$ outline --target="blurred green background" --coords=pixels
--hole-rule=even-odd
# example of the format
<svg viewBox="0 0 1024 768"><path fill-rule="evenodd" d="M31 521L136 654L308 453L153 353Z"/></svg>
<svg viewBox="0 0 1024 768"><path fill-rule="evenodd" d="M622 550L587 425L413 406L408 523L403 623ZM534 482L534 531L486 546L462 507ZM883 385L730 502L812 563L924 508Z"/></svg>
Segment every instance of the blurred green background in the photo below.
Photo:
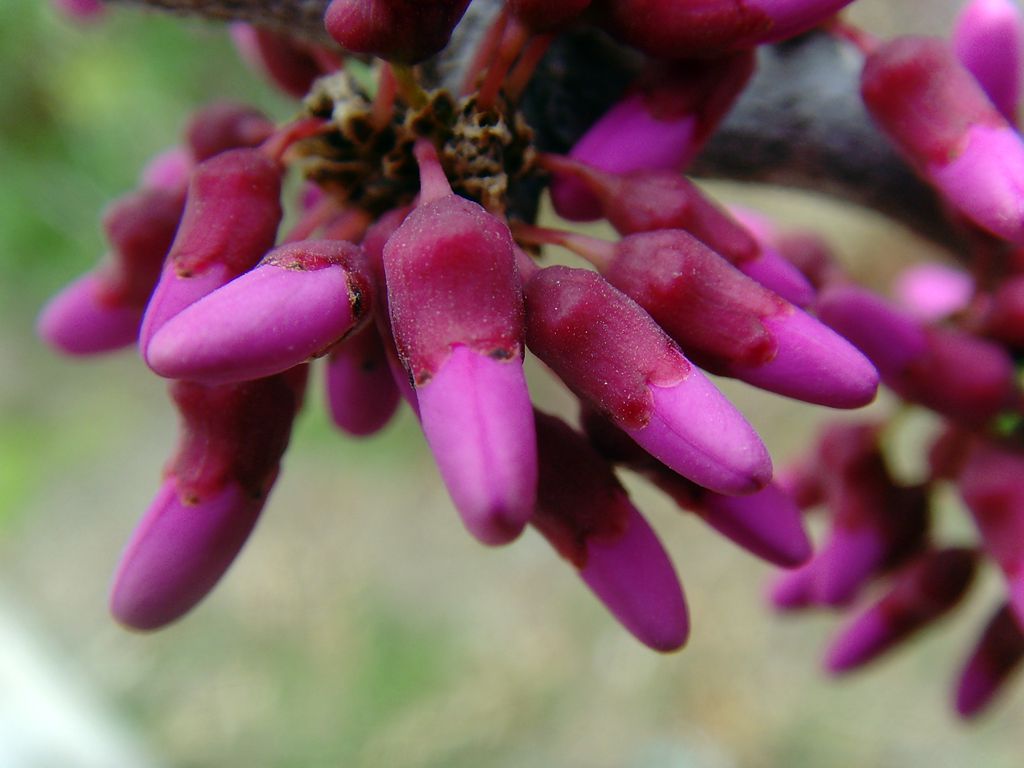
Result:
<svg viewBox="0 0 1024 768"><path fill-rule="evenodd" d="M161 384L129 352L91 361L59 360L33 338L34 317L46 297L92 264L103 252L96 219L105 202L131 188L146 157L174 142L194 106L221 97L257 103L281 119L295 110L240 65L221 28L123 9L90 27L74 27L37 0L4 0L0 27L0 358L0 618L25 630L44 662L158 765L185 766L676 768L735 766L1019 766L1024 758L1024 685L979 724L966 728L949 715L949 684L999 589L989 573L965 610L910 647L849 680L828 682L816 667L834 618L818 615L783 621L767 612L760 598L768 571L628 477L635 498L662 534L687 585L694 630L687 650L667 657L645 650L618 628L537 535L497 552L478 545L460 528L409 413L371 441L343 440L327 424L317 395L301 419L280 483L251 544L216 592L187 619L155 636L132 635L116 626L105 611L106 588L121 546L154 491L176 427ZM925 247L877 218L800 196L719 186L716 192L827 231L854 269L875 279L926 253ZM729 385L782 464L803 444L826 410L799 406ZM866 0L856 11L870 27L941 31L952 15L942 2L890 4ZM0 767L80 766L74 762L3 763L3 714L27 709L0 660ZM534 376L540 400L565 405L564 394ZM79 738L55 725L47 737L57 741ZM142 761L101 767L138 768Z"/></svg>

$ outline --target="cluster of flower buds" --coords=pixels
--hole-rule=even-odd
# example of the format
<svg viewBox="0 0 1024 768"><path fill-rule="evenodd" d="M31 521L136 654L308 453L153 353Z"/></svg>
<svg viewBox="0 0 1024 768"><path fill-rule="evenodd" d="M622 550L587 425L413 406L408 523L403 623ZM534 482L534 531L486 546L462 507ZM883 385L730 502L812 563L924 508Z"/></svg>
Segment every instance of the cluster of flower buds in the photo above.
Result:
<svg viewBox="0 0 1024 768"><path fill-rule="evenodd" d="M304 115L280 127L245 107L219 105L197 114L182 145L160 156L145 170L139 189L113 205L103 221L111 249L108 259L53 300L39 319L42 338L66 353L93 354L135 343L147 367L167 379L182 419L182 439L160 490L125 551L113 588L112 611L126 626L151 630L179 618L208 593L241 549L268 497L312 365L323 370L332 420L342 431L362 437L385 427L403 398L418 418L444 484L468 531L486 545L504 545L534 526L627 630L660 652L682 647L690 630L686 604L672 560L616 476L616 466L637 472L739 547L786 571L770 595L778 609L848 608L877 581L886 584L837 636L824 663L835 674L863 665L948 612L962 599L978 566L990 559L1006 578L1007 598L966 664L955 703L964 716L981 710L1024 656L1024 450L1017 362L1024 351L1024 149L1016 125L1024 25L1010 0L973 0L959 21L955 45L938 39L857 40L865 50L862 96L874 120L946 205L951 222L965 232L973 275L934 265L907 273L893 302L854 284L814 234L787 235L755 212L727 209L682 175L751 78L756 46L788 38L828 21L848 0L574 0L557 4L506 0L477 39L460 93L427 92L416 65L446 48L470 0L331 0L325 30L347 52L376 58L374 92L346 73L340 53L251 26L233 28L239 52L288 94L306 97ZM895 421L828 427L812 457L774 480L771 458L757 433L705 372L813 404L849 410L871 403L881 381L905 402L930 409L946 421L923 481L902 484L888 466L883 439ZM564 30L589 26L609 32L644 61L635 82L565 155L537 148L517 105L549 45ZM621 237L611 241L509 215L512 193L548 181L555 209L567 222L606 219ZM932 521L931 494L940 483L956 483L980 534L976 547L941 542ZM528 350L580 400L576 426L533 406L522 364ZM823 505L828 515L823 543L813 552L801 511ZM583 258L579 266L540 266L534 257L553 244ZM296 200L281 200L288 172L302 172L308 181ZM286 209L296 213L290 231L278 233Z"/></svg>

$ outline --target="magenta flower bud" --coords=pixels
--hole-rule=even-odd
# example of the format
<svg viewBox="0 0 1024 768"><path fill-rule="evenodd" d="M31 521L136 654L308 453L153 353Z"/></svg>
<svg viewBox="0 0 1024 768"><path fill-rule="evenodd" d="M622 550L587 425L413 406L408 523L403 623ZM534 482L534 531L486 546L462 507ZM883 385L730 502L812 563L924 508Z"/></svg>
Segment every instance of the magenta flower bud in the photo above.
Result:
<svg viewBox="0 0 1024 768"><path fill-rule="evenodd" d="M702 366L716 372L736 377L773 392L832 407L847 408L863 406L873 399L879 382L872 364L846 341L798 309L739 272L703 244L680 229L626 236L605 258L607 265L602 271L610 282L635 300Z"/></svg>
<svg viewBox="0 0 1024 768"><path fill-rule="evenodd" d="M835 425L828 430L819 448L823 463L832 470L829 482L828 506L831 522L823 544L811 564L814 580L814 601L828 605L842 605L853 599L865 583L876 574L895 567L920 550L924 542L928 526L928 495L925 486L899 486L893 481L877 443L877 430L871 425Z"/></svg>
<svg viewBox="0 0 1024 768"><path fill-rule="evenodd" d="M154 333L146 350L148 366L161 376L207 383L226 383L256 379L279 373L321 355L369 315L370 289L359 247L346 242L333 240L300 241L275 248L254 268L188 306L166 322Z"/></svg>
<svg viewBox="0 0 1024 768"><path fill-rule="evenodd" d="M200 163L228 150L243 148L255 148L274 133L274 125L260 111L250 106L223 102L218 102L205 107L193 115L186 129L186 140L195 161Z"/></svg>
<svg viewBox="0 0 1024 768"><path fill-rule="evenodd" d="M190 152L184 148L175 146L168 149L151 158L143 169L140 175L140 184L143 188L152 189L162 189L174 192L183 192L187 187L190 176L194 167L194 163Z"/></svg>
<svg viewBox="0 0 1024 768"><path fill-rule="evenodd" d="M127 545L115 577L110 602L113 615L126 626L149 631L176 620L206 596L234 560L253 528L278 472L280 459L287 445L292 422L301 401L306 371L300 368L286 374L243 384L212 387L177 381L171 389L182 416L182 435L177 454L168 467L166 481Z"/></svg>
<svg viewBox="0 0 1024 768"><path fill-rule="evenodd" d="M317 59L306 46L289 36L272 30L243 23L230 24L231 38L242 59L253 69L265 75L268 80L287 94L298 99L304 98L309 91L314 80L324 73Z"/></svg>
<svg viewBox="0 0 1024 768"><path fill-rule="evenodd" d="M986 709L1024 659L1024 631L1009 606L1003 606L990 620L960 675L955 694L955 709L961 717L972 718Z"/></svg>
<svg viewBox="0 0 1024 768"><path fill-rule="evenodd" d="M326 372L326 390L329 409L333 422L346 433L356 436L366 436L376 433L389 422L398 405L400 395L388 364L387 354L377 328L371 323L354 333L333 348L327 359Z"/></svg>
<svg viewBox="0 0 1024 768"><path fill-rule="evenodd" d="M59 11L65 14L69 17L77 21L84 22L94 21L100 18L103 14L105 10L103 3L98 0L52 0L53 6Z"/></svg>
<svg viewBox="0 0 1024 768"><path fill-rule="evenodd" d="M918 319L927 322L937 322L966 309L974 293L974 282L969 274L961 270L935 263L922 263L903 270L897 278L894 287L895 296L899 304Z"/></svg>
<svg viewBox="0 0 1024 768"><path fill-rule="evenodd" d="M1011 276L1001 281L989 298L979 323L981 332L987 336L1016 348L1024 347L1024 276Z"/></svg>
<svg viewBox="0 0 1024 768"><path fill-rule="evenodd" d="M421 177L420 202L387 241L383 254L391 323L399 355L415 386L423 430L450 493L468 528L486 544L510 542L524 527L533 509L536 489L536 445L532 413L522 367L523 301L512 237L507 225L477 204L452 194L433 147L424 141L415 146Z"/></svg>
<svg viewBox="0 0 1024 768"><path fill-rule="evenodd" d="M1024 66L1024 19L1017 4L1011 0L971 0L957 17L953 35L953 43L957 58L975 78L988 97L1008 122L1015 124L1020 104Z"/></svg>
<svg viewBox="0 0 1024 768"><path fill-rule="evenodd" d="M807 562L812 554L812 546L803 524L800 510L789 496L775 483L769 483L764 489L746 496L728 496L707 492L702 498L702 508L698 513L705 522L738 545L762 559L784 568L793 568Z"/></svg>
<svg viewBox="0 0 1024 768"><path fill-rule="evenodd" d="M815 571L816 561L812 561L791 571L780 574L769 586L766 592L766 598L774 609L781 612L785 612L802 610L813 606L815 602Z"/></svg>
<svg viewBox="0 0 1024 768"><path fill-rule="evenodd" d="M754 68L754 59L749 53L717 60L680 62L653 69L641 78L632 91L586 131L570 151L570 157L595 168L612 173L624 173L641 170L682 170L691 162L749 80ZM561 217L575 221L597 219L602 214L599 202L580 180L556 173L550 188L553 205Z"/></svg>
<svg viewBox="0 0 1024 768"><path fill-rule="evenodd" d="M867 58L862 77L862 96L873 117L925 179L935 186L950 205L980 227L1010 242L1024 244L1024 143L994 107L968 71L961 66L946 43L938 39L908 37L883 44Z"/></svg>
<svg viewBox="0 0 1024 768"><path fill-rule="evenodd" d="M703 0L697 3L678 0L605 0L601 5L605 12L602 25L610 34L656 58L706 57L749 48L759 44L781 40L808 30L824 21L852 0L749 0L739 3L734 0Z"/></svg>
<svg viewBox="0 0 1024 768"><path fill-rule="evenodd" d="M725 493L752 493L771 479L770 457L751 426L707 378L684 358L674 343L639 306L589 270L552 267L537 272L526 285L528 347L578 395L593 404L644 449L677 472L706 487Z"/></svg>
<svg viewBox="0 0 1024 768"><path fill-rule="evenodd" d="M806 308L814 302L816 295L814 287L803 273L778 251L773 248L762 245L757 256L749 260L736 264L737 268L749 277L795 306L801 308Z"/></svg>
<svg viewBox="0 0 1024 768"><path fill-rule="evenodd" d="M146 188L121 198L109 207L103 218L103 225L112 250L104 263L69 286L48 303L40 315L38 329L40 336L57 349L69 354L88 355L110 351L133 343L138 337L143 312L175 235L184 205L183 194L161 188Z"/></svg>
<svg viewBox="0 0 1024 768"><path fill-rule="evenodd" d="M184 615L212 590L234 560L253 528L266 499L248 497L237 484L231 483L209 497L196 501L183 499L175 479L168 478L137 527L122 556L110 600L110 609L115 618L127 627L139 630L158 629Z"/></svg>
<svg viewBox="0 0 1024 768"><path fill-rule="evenodd" d="M447 45L453 30L463 15L471 0L332 0L327 10L324 21L327 31L343 48L355 53L370 54L401 64L415 64L437 53Z"/></svg>
<svg viewBox="0 0 1024 768"><path fill-rule="evenodd" d="M843 674L864 665L896 646L955 607L967 591L976 570L976 557L972 550L961 548L950 548L925 553L895 577L893 586L879 601L844 627L830 644L825 661L826 669L833 674Z"/></svg>
<svg viewBox="0 0 1024 768"><path fill-rule="evenodd" d="M674 500L680 508L694 513L717 531L756 556L783 567L793 567L807 560L811 554L811 544L803 527L799 510L773 482L760 490L744 496L727 496L710 491L681 476L643 450L629 436L591 408L584 408L582 418L584 429L591 442L603 456L616 463L620 463L641 474Z"/></svg>
<svg viewBox="0 0 1024 768"><path fill-rule="evenodd" d="M576 567L585 583L625 628L646 645L658 651L672 651L684 646L690 629L685 601L674 567L653 531L632 504L609 464L579 434L557 418L536 412L540 472L536 508L531 523L565 559Z"/></svg>
<svg viewBox="0 0 1024 768"><path fill-rule="evenodd" d="M110 300L107 283L101 274L90 272L74 281L49 300L41 312L37 324L37 334L49 345L60 352L71 355L92 355L116 350L131 344L136 340L144 311L142 307L121 304Z"/></svg>
<svg viewBox="0 0 1024 768"><path fill-rule="evenodd" d="M1012 404L1017 392L1013 361L1003 347L965 333L944 327L925 327L909 315L894 308L868 291L850 286L826 290L821 294L817 306L818 316L860 349L877 367L884 382L904 398L966 423L979 423L987 421Z"/></svg>
<svg viewBox="0 0 1024 768"><path fill-rule="evenodd" d="M280 165L257 150L237 149L218 154L197 166L190 182L184 214L161 277L147 308L140 333L140 345L144 358L152 336L171 318L196 301L254 266L273 245L282 213L280 201L282 170Z"/></svg>
<svg viewBox="0 0 1024 768"><path fill-rule="evenodd" d="M1024 626L1024 485L1020 482L1024 472L1024 454L986 441L976 441L966 459L959 478L960 493L972 515L981 536L984 547L1002 571L1007 587L1010 604L1020 623Z"/></svg>
<svg viewBox="0 0 1024 768"><path fill-rule="evenodd" d="M536 437L532 420L523 419L532 412L521 360L494 358L460 345L455 347L430 380L415 389L424 433L446 486L469 531L483 543L494 545L507 543L518 536L531 516L536 496L537 472Z"/></svg>
<svg viewBox="0 0 1024 768"><path fill-rule="evenodd" d="M506 5L516 17L532 31L538 33L554 32L572 23L591 4L592 0L559 0L553 3L548 0L506 0Z"/></svg>

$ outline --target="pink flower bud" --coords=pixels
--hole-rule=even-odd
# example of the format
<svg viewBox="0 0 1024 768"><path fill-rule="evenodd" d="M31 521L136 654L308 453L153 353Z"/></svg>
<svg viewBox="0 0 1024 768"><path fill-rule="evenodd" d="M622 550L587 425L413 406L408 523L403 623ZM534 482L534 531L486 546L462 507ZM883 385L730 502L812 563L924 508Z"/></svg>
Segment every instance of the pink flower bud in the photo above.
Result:
<svg viewBox="0 0 1024 768"><path fill-rule="evenodd" d="M140 185L144 188L151 188L162 189L174 192L183 192L187 187L194 165L191 152L182 147L175 146L160 153L150 159L140 174Z"/></svg>
<svg viewBox="0 0 1024 768"><path fill-rule="evenodd" d="M446 46L453 30L463 16L470 0L332 0L327 10L324 21L328 33L344 48L355 53L371 54L400 64L415 64L437 53Z"/></svg>
<svg viewBox="0 0 1024 768"><path fill-rule="evenodd" d="M974 283L970 275L961 270L935 263L922 263L903 270L897 278L894 289L897 300L903 307L920 320L930 322L942 320L963 310L967 307L974 293Z"/></svg>
<svg viewBox="0 0 1024 768"><path fill-rule="evenodd" d="M1024 275L1011 275L1000 282L989 298L979 323L981 332L987 336L1015 348L1024 347Z"/></svg>
<svg viewBox="0 0 1024 768"><path fill-rule="evenodd" d="M924 554L894 577L894 585L879 601L844 627L830 644L825 661L826 669L833 674L842 674L864 665L896 646L955 607L967 591L976 570L976 556L970 549L950 548Z"/></svg>
<svg viewBox="0 0 1024 768"><path fill-rule="evenodd" d="M420 202L387 241L383 255L391 323L400 358L415 385L422 425L445 483L469 530L487 544L510 542L524 527L533 507L536 489L536 449L532 412L522 367L523 301L512 238L507 226L476 203L453 195L432 146L422 141L415 147L421 175Z"/></svg>
<svg viewBox="0 0 1024 768"><path fill-rule="evenodd" d="M824 21L852 0L843 0L703 0L699 2L686 2L682 0L605 0L601 5L605 9L604 26L611 34L653 56L660 58L673 58L713 56L787 38L808 30Z"/></svg>
<svg viewBox="0 0 1024 768"><path fill-rule="evenodd" d="M817 305L818 316L848 339L875 363L884 382L905 399L916 402L964 423L979 423L987 421L1012 404L1016 394L1015 372L1012 359L1002 347L969 334L943 327L928 327L867 291L850 286L830 289L822 293Z"/></svg>
<svg viewBox="0 0 1024 768"><path fill-rule="evenodd" d="M960 675L955 694L955 707L958 714L965 718L971 718L984 711L1024 659L1024 630L1009 606L1003 606L990 620Z"/></svg>
<svg viewBox="0 0 1024 768"><path fill-rule="evenodd" d="M140 346L144 356L152 336L171 318L183 309L252 267L273 245L281 215L280 195L282 175L282 167L256 149L237 149L221 153L201 163L196 169L190 182L184 214L161 277L147 308L140 333Z"/></svg>
<svg viewBox="0 0 1024 768"><path fill-rule="evenodd" d="M603 272L610 282L635 300L702 366L787 396L832 407L847 408L863 406L874 398L878 381L876 371L864 356L832 331L738 271L696 239L679 229L627 236L615 248Z"/></svg>
<svg viewBox="0 0 1024 768"><path fill-rule="evenodd" d="M292 243L275 248L254 268L193 303L168 320L154 333L146 350L149 367L161 376L207 383L223 383L251 380L282 372L324 353L368 316L371 291L359 247L336 239Z"/></svg>
<svg viewBox="0 0 1024 768"><path fill-rule="evenodd" d="M1024 472L1024 455L1010 448L979 440L974 443L967 457L959 478L960 492L978 527L984 547L1002 571L1007 584L1010 604L1020 623L1024 626L1024 485L1020 482Z"/></svg>
<svg viewBox="0 0 1024 768"><path fill-rule="evenodd" d="M1010 242L1024 244L1024 144L991 103L968 71L959 64L949 46L940 39L903 37L881 46L867 58L862 77L862 96L873 117L925 179L934 185L952 207L982 228Z"/></svg>
<svg viewBox="0 0 1024 768"><path fill-rule="evenodd" d="M384 345L376 328L371 322L334 347L328 357L326 368L326 387L329 410L334 423L346 433L356 436L364 436L374 434L386 425L396 410L399 400L399 391L393 379Z"/></svg>
<svg viewBox="0 0 1024 768"><path fill-rule="evenodd" d="M613 614L637 639L655 650L673 651L685 644L689 627L686 604L674 567L653 531L632 504L608 463L589 446L584 438L558 419L536 411L540 472L536 511L531 522L563 557L576 567L585 583Z"/></svg>
<svg viewBox="0 0 1024 768"><path fill-rule="evenodd" d="M872 425L835 425L826 432L819 450L825 465L831 469L828 493L828 509L831 519L824 543L809 566L813 575L813 602L840 606L852 600L867 581L876 574L897 566L922 548L928 525L928 494L923 486L898 486L891 477L877 443L877 430Z"/></svg>
<svg viewBox="0 0 1024 768"><path fill-rule="evenodd" d="M971 73L996 107L1008 122L1015 124L1020 103L1024 65L1024 19L1017 4L1011 0L972 0L963 9L957 18L954 29L953 44L958 59Z"/></svg>
<svg viewBox="0 0 1024 768"><path fill-rule="evenodd" d="M175 235L184 205L183 194L161 188L146 188L117 200L104 214L103 225L112 250L104 263L69 286L48 303L40 315L38 329L40 336L57 349L69 354L88 355L110 351L133 343L138 337L143 312Z"/></svg>
<svg viewBox="0 0 1024 768"><path fill-rule="evenodd" d="M255 70L262 73L275 85L285 93L299 99L304 98L309 91L314 80L324 74L319 62L307 47L288 35L243 23L235 23L230 26L231 38L244 61Z"/></svg>
<svg viewBox="0 0 1024 768"><path fill-rule="evenodd" d="M255 147L270 137L274 130L274 125L258 110L247 105L219 102L210 105L197 112L190 121L186 129L186 140L195 161L200 163L228 150Z"/></svg>
<svg viewBox="0 0 1024 768"><path fill-rule="evenodd" d="M646 169L681 170L689 164L719 123L751 76L755 60L747 53L719 60L679 62L655 68L643 75L632 91L601 118L579 139L570 152L570 157L601 170L614 173L623 173ZM551 185L552 202L561 217L580 222L601 216L599 202L581 181L556 173Z"/></svg>
<svg viewBox="0 0 1024 768"><path fill-rule="evenodd" d="M287 445L292 422L300 403L306 372L301 369L284 375L242 384L212 388L178 381L171 389L183 417L181 442L162 488L130 539L115 576L110 602L113 615L126 626L142 630L154 630L181 617L206 596L231 564L251 532L277 474L280 459Z"/></svg>
<svg viewBox="0 0 1024 768"><path fill-rule="evenodd" d="M579 396L589 401L647 451L677 472L706 487L726 493L751 493L765 484L771 476L771 463L765 448L747 421L711 383L683 357L674 343L639 306L589 270L552 267L537 272L527 284L527 344Z"/></svg>

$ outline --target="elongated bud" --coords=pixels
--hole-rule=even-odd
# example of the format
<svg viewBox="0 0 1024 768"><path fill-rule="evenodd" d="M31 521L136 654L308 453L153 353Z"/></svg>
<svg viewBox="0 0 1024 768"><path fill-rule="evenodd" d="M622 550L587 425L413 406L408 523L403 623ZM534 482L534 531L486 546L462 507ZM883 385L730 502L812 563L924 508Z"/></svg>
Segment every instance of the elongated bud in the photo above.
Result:
<svg viewBox="0 0 1024 768"><path fill-rule="evenodd" d="M1024 72L1024 18L1014 0L971 0L958 15L954 28L953 43L957 58L971 73L1005 119L1012 124L1016 123L1022 94L1022 76Z"/></svg>
<svg viewBox="0 0 1024 768"><path fill-rule="evenodd" d="M688 619L685 601L674 567L653 531L632 504L608 463L581 436L559 419L536 411L540 471L536 510L530 522L566 560L576 566L581 578L610 611L637 639L656 650L671 651L680 648L688 637Z"/></svg>
<svg viewBox="0 0 1024 768"><path fill-rule="evenodd" d="M991 103L969 72L960 65L949 46L940 39L907 37L887 43L868 56L862 76L862 96L873 117L925 179L935 186L952 207L982 228L1010 242L1024 244L1024 143Z"/></svg>
<svg viewBox="0 0 1024 768"><path fill-rule="evenodd" d="M462 17L471 0L332 0L327 10L324 21L328 33L344 48L354 53L371 54L400 64L415 64L437 53L446 46L454 28Z"/></svg>
<svg viewBox="0 0 1024 768"><path fill-rule="evenodd" d="M280 201L282 170L280 165L257 150L237 149L218 154L197 167L190 182L184 214L159 283L149 303L140 333L140 347L144 355L152 337L167 321L186 307L254 266L273 245L282 213Z"/></svg>
<svg viewBox="0 0 1024 768"><path fill-rule="evenodd" d="M604 171L619 173L648 169L681 170L691 162L748 81L754 69L754 59L749 53L717 60L680 62L654 68L642 76L632 91L587 130L570 151L570 157ZM576 221L593 220L601 215L599 202L583 183L576 179L556 173L551 185L552 202L561 217Z"/></svg>
<svg viewBox="0 0 1024 768"><path fill-rule="evenodd" d="M160 189L181 194L187 189L189 179L195 164L190 151L184 147L174 146L151 158L140 173L139 180L140 186L144 189Z"/></svg>
<svg viewBox="0 0 1024 768"><path fill-rule="evenodd" d="M162 325L147 345L147 360L152 370L165 377L210 383L224 383L256 379L282 372L326 352L368 316L370 308L370 285L359 246L333 239L286 244L273 250L254 268L193 303Z"/></svg>
<svg viewBox="0 0 1024 768"><path fill-rule="evenodd" d="M301 401L306 372L301 369L284 375L238 385L212 388L178 381L171 389L182 416L182 435L177 455L169 465L163 486L129 541L115 576L110 602L113 615L126 626L142 630L154 630L181 617L207 595L228 568L250 534L278 472L280 459L288 443L292 422Z"/></svg>
<svg viewBox="0 0 1024 768"><path fill-rule="evenodd" d="M1009 276L997 286L987 301L978 322L980 332L989 337L1018 349L1024 346L1024 276Z"/></svg>
<svg viewBox="0 0 1024 768"><path fill-rule="evenodd" d="M828 605L842 605L852 600L869 579L877 574L898 566L922 548L928 528L928 496L925 486L898 486L889 473L879 447L877 429L872 425L834 425L827 430L819 448L824 463L831 471L828 494L828 510L831 517L830 525L823 544L810 565L813 573L813 601Z"/></svg>
<svg viewBox="0 0 1024 768"><path fill-rule="evenodd" d="M745 419L697 368L688 363L674 343L640 307L591 271L552 266L535 274L527 284L527 342L531 350L555 372L576 394L593 404L642 447L676 471L702 485L726 493L751 493L766 483L771 477L771 464L766 449Z"/></svg>
<svg viewBox="0 0 1024 768"><path fill-rule="evenodd" d="M304 98L309 91L314 80L324 74L319 62L307 47L288 35L243 23L235 23L230 26L231 38L240 55L250 67L266 76L268 80L287 94L298 99Z"/></svg>
<svg viewBox="0 0 1024 768"><path fill-rule="evenodd" d="M532 512L536 489L536 448L532 412L522 367L523 301L512 238L507 226L475 203L453 195L432 146L421 141L416 148L421 177L420 203L388 239L383 254L391 323L399 354L414 383L423 430L447 487L469 530L487 544L506 543L519 534Z"/></svg>
<svg viewBox="0 0 1024 768"><path fill-rule="evenodd" d="M894 290L898 303L914 316L925 322L937 322L966 309L974 293L974 283L970 275L961 270L935 263L923 263L903 270L897 278L894 286Z"/></svg>
<svg viewBox="0 0 1024 768"><path fill-rule="evenodd" d="M1024 660L1024 630L1009 606L1002 606L987 625L974 650L961 672L955 692L955 708L960 717L971 718L983 712Z"/></svg>
<svg viewBox="0 0 1024 768"><path fill-rule="evenodd" d="M678 0L605 0L601 4L605 11L604 26L609 33L651 55L660 58L673 58L714 56L784 39L808 30L824 21L852 0L746 0L742 3L731 0L706 0L702 2L685 2Z"/></svg>
<svg viewBox="0 0 1024 768"><path fill-rule="evenodd" d="M874 399L879 377L870 362L850 344L817 321L739 272L699 241L679 229L628 236L616 246L603 272L610 282L638 302L698 363L712 371L739 378L764 389L810 402L841 408L861 407Z"/></svg>
<svg viewBox="0 0 1024 768"><path fill-rule="evenodd" d="M274 132L274 125L259 110L246 105L223 102L219 102L210 105L197 112L190 121L186 129L186 141L195 161L200 163L228 150L244 148L254 148L268 138Z"/></svg>
<svg viewBox="0 0 1024 768"><path fill-rule="evenodd" d="M327 359L326 372L327 379L326 386L328 406L333 422L346 433L356 436L366 436L376 433L389 422L398 405L400 395L388 365L387 353L376 328L371 322L333 348Z"/></svg>
<svg viewBox="0 0 1024 768"><path fill-rule="evenodd" d="M877 367L884 382L904 398L966 423L984 423L1012 404L1017 392L1013 361L1002 347L964 332L942 327L928 327L868 291L850 285L829 289L822 293L816 306L820 318L858 347Z"/></svg>
<svg viewBox="0 0 1024 768"><path fill-rule="evenodd" d="M1006 581L1010 604L1020 623L1024 626L1024 486L1020 483L1024 469L1024 454L986 441L977 440L973 445L966 459L959 478L960 492L980 532L984 547L1000 568Z"/></svg>
<svg viewBox="0 0 1024 768"><path fill-rule="evenodd" d="M892 587L878 602L843 628L832 642L826 655L825 666L832 675L846 673L871 661L893 648L942 616L958 604L972 581L976 567L976 556L970 549L950 548L924 554L896 576Z"/></svg>
<svg viewBox="0 0 1024 768"><path fill-rule="evenodd" d="M104 263L66 288L49 302L40 315L38 329L40 336L54 347L68 354L87 355L111 351L134 343L137 339L144 309L156 283L166 255L175 236L184 204L182 192L158 188L145 188L118 200L105 212L103 225L112 250Z"/></svg>

